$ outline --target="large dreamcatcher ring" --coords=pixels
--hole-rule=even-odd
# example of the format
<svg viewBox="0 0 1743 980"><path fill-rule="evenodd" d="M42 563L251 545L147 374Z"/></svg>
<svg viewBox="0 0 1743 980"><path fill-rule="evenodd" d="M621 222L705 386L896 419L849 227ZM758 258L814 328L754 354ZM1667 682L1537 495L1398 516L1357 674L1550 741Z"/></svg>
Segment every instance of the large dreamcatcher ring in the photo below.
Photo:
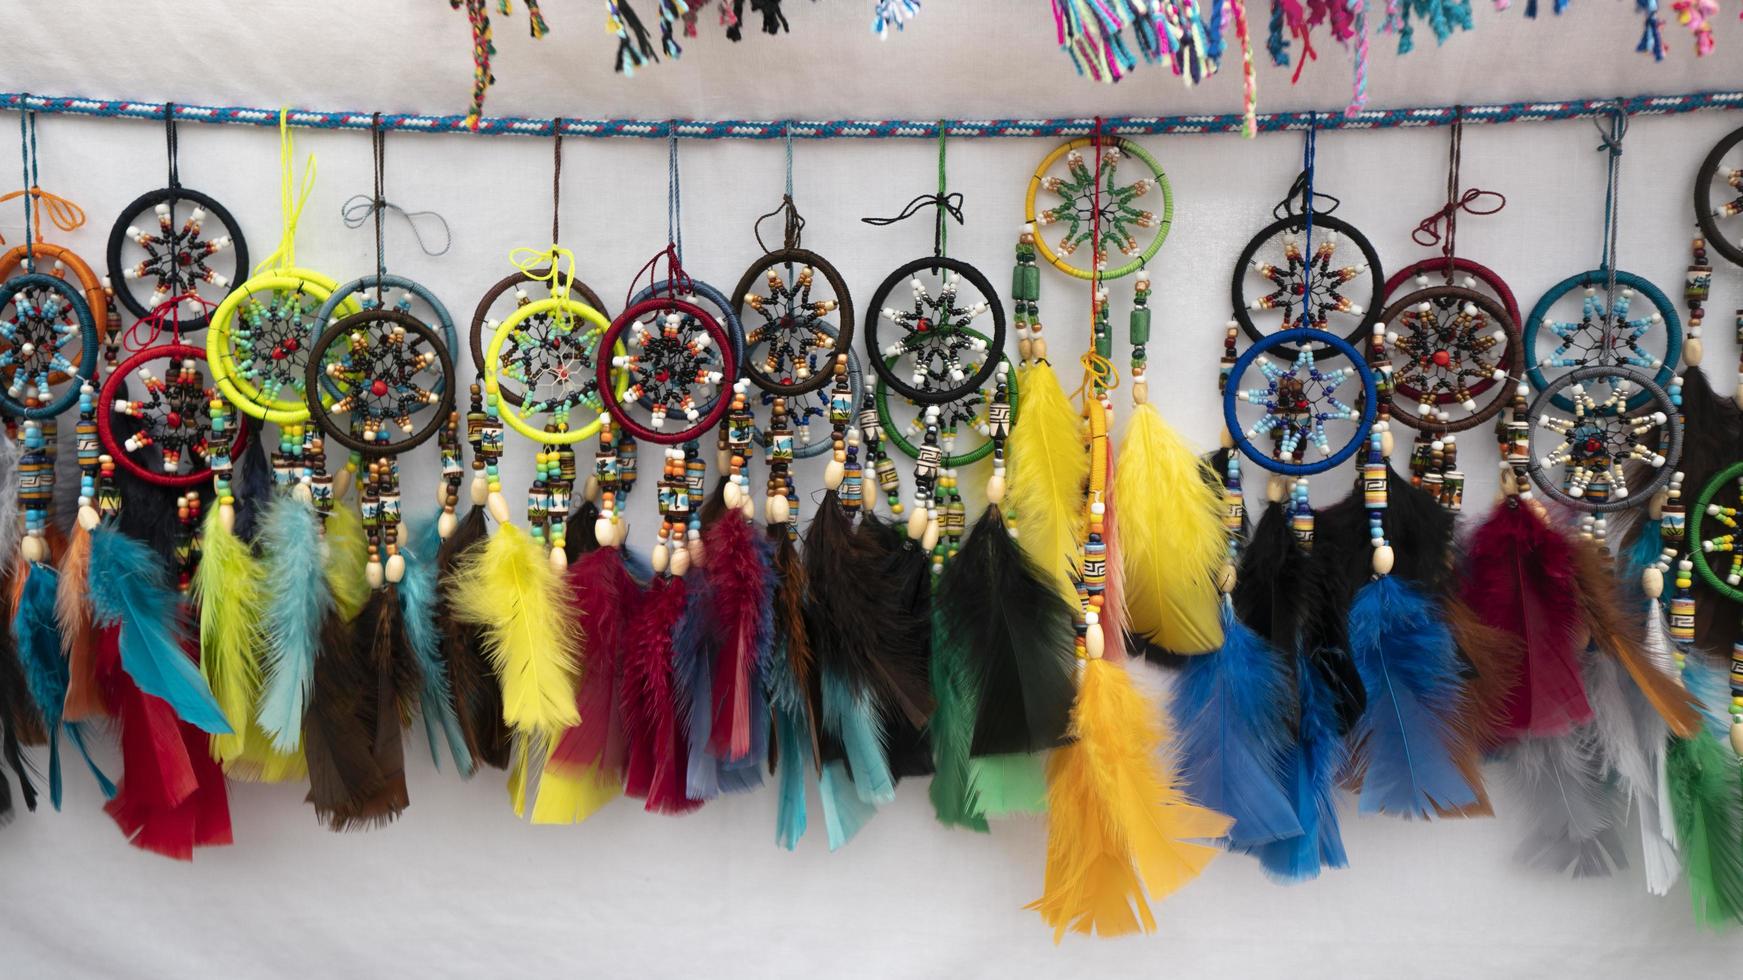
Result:
<svg viewBox="0 0 1743 980"><path fill-rule="evenodd" d="M329 324L320 314L337 285L332 279L312 271L290 268L251 277L230 293L212 315L205 340L212 379L226 399L252 417L282 425L305 422L308 414L305 386L308 352ZM360 311L353 296L328 314L343 317Z"/></svg>
<svg viewBox="0 0 1743 980"><path fill-rule="evenodd" d="M814 438L811 425L820 419L827 426L834 394L832 389L817 389L802 395L786 396L764 391L760 400L764 406L770 406L776 397L784 398L794 441L794 459L809 459L828 452L832 449L832 441L829 437ZM864 392L864 376L857 355L851 348L845 351L846 373L850 395L848 404L854 406L861 404ZM834 356L826 343L810 354L809 372L832 378ZM758 446L767 446L767 438L762 426L753 427L753 437ZM819 329L833 336L834 328L827 324L819 324ZM753 341L748 357L757 357L756 345Z"/></svg>
<svg viewBox="0 0 1743 980"><path fill-rule="evenodd" d="M1095 144L1095 137L1083 137L1056 147L1036 168L1025 197L1025 220L1036 227L1035 244L1041 257L1062 272L1081 279L1113 279L1134 273L1156 254L1170 230L1173 213L1172 191L1162 165L1137 143L1125 138L1102 139L1100 176L1093 174L1084 149ZM1120 185L1118 165L1129 157L1147 171L1132 182ZM1103 264L1110 244L1129 259L1125 264L1095 273L1088 266ZM1100 240L1103 256L1090 256L1083 266L1072 263L1079 250ZM1043 191L1060 200L1051 207L1038 207L1038 198ZM1063 160L1063 174L1053 173Z"/></svg>
<svg viewBox="0 0 1743 980"><path fill-rule="evenodd" d="M1409 292L1391 303L1379 318L1387 332L1386 352L1391 365L1391 415L1414 429L1454 433L1471 428L1495 416L1511 396L1511 386L1504 383L1518 371L1520 347L1517 326L1498 299L1459 285L1435 285Z"/></svg>
<svg viewBox="0 0 1743 980"><path fill-rule="evenodd" d="M1551 387L1545 371L1597 367L1622 366L1650 373L1657 386L1669 384L1681 352L1682 336L1678 314L1667 296L1648 280L1623 270L1615 273L1616 294L1613 311L1605 294L1609 278L1605 269L1594 269L1569 277L1550 289L1533 307L1523 329L1524 361L1531 384L1541 392ZM1557 305L1577 290L1581 292L1578 318L1559 320L1550 318ZM1644 387L1632 398L1629 409L1644 407L1652 397ZM1566 396L1558 394L1555 406L1565 412L1574 408ZM1662 332L1662 354L1654 353L1649 338ZM1607 319L1615 321L1607 349L1605 339ZM1639 312L1635 301L1643 297L1650 308Z"/></svg>
<svg viewBox="0 0 1743 980"><path fill-rule="evenodd" d="M1743 490L1743 461L1729 466L1712 477L1702 491L1695 505L1687 514L1687 535L1692 545L1689 550L1693 565L1704 582L1729 601L1743 603L1743 536L1739 532L1739 492ZM1712 563L1719 554L1729 554L1729 564L1722 576Z"/></svg>
<svg viewBox="0 0 1743 980"><path fill-rule="evenodd" d="M489 288L478 303L470 326L469 343L474 370L481 377L485 374L486 348L503 322L511 313L536 301L527 291L528 285L542 282L546 284L546 299L552 272L547 266L540 269L510 274ZM595 291L582 281L575 280L569 284L569 291L584 304L609 319L608 309ZM514 382L505 382L500 385L499 397L513 406L522 405L522 393ZM537 325L521 326L522 331L535 329ZM502 302L505 296L512 300L512 306ZM552 313L548 312L539 315L548 319Z"/></svg>
<svg viewBox="0 0 1743 980"><path fill-rule="evenodd" d="M614 420L635 438L668 446L695 439L718 423L729 403L723 394L737 379L738 363L729 332L705 309L682 299L650 298L633 304L612 322L600 344L613 350L610 360L600 358L595 371L599 389L610 387L612 370L622 371L626 388L606 405ZM673 417L684 419L683 428L668 432L664 425ZM634 409L646 410L650 418L645 423L636 416Z"/></svg>
<svg viewBox="0 0 1743 980"><path fill-rule="evenodd" d="M854 309L845 280L832 264L813 252L799 248L786 248L767 253L744 272L732 295L742 324L746 307L755 313L745 338L744 372L757 387L775 395L796 396L818 391L830 383L834 357L851 351L854 331Z"/></svg>
<svg viewBox="0 0 1743 980"><path fill-rule="evenodd" d="M937 427L940 447L945 454L942 465L946 467L966 466L985 458L995 448L990 433L990 413L993 401L991 388L981 387L958 399L938 405L939 411L933 423ZM874 401L884 437L912 459L919 459L920 447L913 439L925 436L929 406L917 406L912 419L904 426L897 423L890 401L888 386L880 379L875 388ZM1010 369L1004 373L1010 414L1008 424L1014 425L1017 418L1018 389L1016 370ZM981 436L981 440L968 448L958 448L958 440L963 429ZM997 359L1010 368L1009 360L1001 353Z"/></svg>
<svg viewBox="0 0 1743 980"><path fill-rule="evenodd" d="M1350 458L1363 444L1377 413L1378 402L1374 376L1361 355L1350 342L1322 331L1298 328L1266 336L1236 359L1226 381L1223 409L1226 427L1243 453L1264 469L1287 475L1309 475L1329 470ZM1347 441L1334 449L1327 423L1353 420L1356 428ZM1240 424L1238 407L1243 404L1263 406L1263 414L1251 427ZM1315 349L1345 357L1349 364L1328 370L1319 367ZM1242 389L1239 382L1255 363L1263 376L1264 386ZM1252 440L1268 435L1276 441L1275 453L1263 452ZM1274 350L1292 358L1286 366L1272 362L1265 355ZM1340 396L1340 389L1353 380L1360 391ZM1309 452L1319 457L1308 461Z"/></svg>
<svg viewBox="0 0 1743 980"><path fill-rule="evenodd" d="M18 245L0 256L0 279L11 278L22 273L30 273L32 263L35 267L35 274L44 274L65 280L70 273L75 280L98 331L98 344L111 339L105 336L111 328L109 291L103 280L77 253L61 245L39 241L30 246Z"/></svg>
<svg viewBox="0 0 1743 980"><path fill-rule="evenodd" d="M233 443L213 453L211 405L217 393L206 375L207 354L203 348L177 343L149 347L128 357L104 381L94 415L102 446L124 470L149 483L181 489L207 484L212 480L211 458L222 454L231 460L239 459L251 435L250 426L241 418L233 427ZM138 429L123 438L116 430L117 415L132 419ZM166 362L157 374L150 368L157 362Z"/></svg>
<svg viewBox="0 0 1743 980"><path fill-rule="evenodd" d="M1516 297L1507 282L1490 268L1474 261L1455 256L1451 258L1439 257L1421 260L1392 273L1385 282L1386 305L1390 306L1405 293L1429 287L1438 279L1441 284L1456 285L1489 295L1498 301L1516 327L1523 319Z"/></svg>
<svg viewBox="0 0 1743 980"><path fill-rule="evenodd" d="M12 417L36 420L54 418L77 402L82 383L93 376L97 359L98 333L93 314L81 293L61 277L34 272L0 282L0 382L0 409Z"/></svg>
<svg viewBox="0 0 1743 980"><path fill-rule="evenodd" d="M406 314L438 332L445 351L453 351L457 343L455 327L447 308L428 288L416 281L400 276L388 274L366 276L347 283L334 290L323 306L320 314L323 323L329 327L345 314L337 312L351 304L365 311L387 308ZM323 388L332 396L337 397L342 393L331 374L322 375ZM452 379L451 371L438 380L446 386Z"/></svg>
<svg viewBox="0 0 1743 980"><path fill-rule="evenodd" d="M168 187L145 193L122 210L107 239L107 266L117 301L135 317L146 318L170 297L190 296L185 305L193 315L181 322L184 332L206 328L212 305L220 301L234 283L245 277L249 268L247 248L236 219L219 203L207 195L181 187ZM147 285L152 290L143 301L135 291Z"/></svg>
<svg viewBox="0 0 1743 980"><path fill-rule="evenodd" d="M447 422L453 403L454 378L452 360L443 339L421 319L398 308L377 308L361 311L336 321L317 338L306 361L304 390L309 413L326 434L351 451L376 455L395 454L414 448L436 433ZM336 399L325 396L328 386L342 393ZM337 416L349 416L344 423Z"/></svg>
<svg viewBox="0 0 1743 980"><path fill-rule="evenodd" d="M596 308L571 298L548 297L521 305L496 328L484 355L484 387L502 420L521 435L538 442L571 443L597 435L606 409L606 399L601 397L596 370L601 340L611 324ZM577 409L592 413L580 425L570 421ZM626 385L620 373L615 380L614 394L620 394ZM513 402L506 396L510 385L520 397ZM547 416L545 423L533 424L534 416Z"/></svg>
<svg viewBox="0 0 1743 980"><path fill-rule="evenodd" d="M1593 365L1560 376L1539 394L1528 411L1530 446L1528 472L1534 483L1550 498L1576 510L1601 514L1638 506L1669 481L1681 453L1681 421L1668 393L1647 373L1627 367ZM1644 486L1629 486L1624 464L1641 461L1652 475ZM1564 403L1569 405L1565 415L1553 411Z"/></svg>
<svg viewBox="0 0 1743 980"><path fill-rule="evenodd" d="M1364 341L1383 308L1385 279L1377 252L1369 240L1350 224L1328 214L1313 214L1311 243L1306 242L1306 214L1286 214L1256 234L1244 248L1235 267L1231 283L1231 301L1235 318L1249 339L1258 343L1275 332L1306 328L1340 336L1352 344ZM1279 355L1292 356L1290 348L1277 348ZM1303 244L1311 244L1312 255L1304 253ZM1348 263L1341 257L1355 251Z"/></svg>
<svg viewBox="0 0 1743 980"><path fill-rule="evenodd" d="M865 316L866 345L870 362L882 382L892 390L919 404L941 404L963 398L978 390L993 376L999 358L988 353L1004 349L1006 325L1005 311L991 283L974 266L956 259L928 257L911 261L890 274L872 295L869 316ZM903 331L887 345L879 342L879 323L886 320ZM902 310L889 305L905 279L910 282L911 294ZM972 329L975 320L989 312L993 320L990 337Z"/></svg>
<svg viewBox="0 0 1743 980"><path fill-rule="evenodd" d="M1694 206L1697 220L1708 245L1732 263L1743 266L1743 153L1726 163L1726 156L1743 143L1743 128L1739 128L1722 138L1707 155L1697 172L1694 193ZM1714 207L1714 188L1719 187L1722 203Z"/></svg>

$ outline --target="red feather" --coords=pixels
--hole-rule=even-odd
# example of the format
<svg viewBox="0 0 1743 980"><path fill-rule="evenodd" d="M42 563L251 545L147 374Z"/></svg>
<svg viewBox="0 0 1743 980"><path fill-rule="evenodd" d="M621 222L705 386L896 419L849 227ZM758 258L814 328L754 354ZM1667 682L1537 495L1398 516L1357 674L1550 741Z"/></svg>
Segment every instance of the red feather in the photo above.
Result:
<svg viewBox="0 0 1743 980"><path fill-rule="evenodd" d="M581 723L562 732L548 764L575 774L598 767L600 778L614 783L623 781L626 761L626 747L618 693L622 679L627 607L635 600L636 584L627 570L621 550L612 546L591 551L567 569L566 578L584 638L577 701Z"/></svg>
<svg viewBox="0 0 1743 980"><path fill-rule="evenodd" d="M684 577L656 578L639 603L639 613L626 645L624 675L620 698L629 748L626 795L645 798L648 812L679 814L696 810L702 802L690 800L686 792L688 753L684 729L676 704L672 669L674 631L684 612L687 589Z"/></svg>
<svg viewBox="0 0 1743 980"><path fill-rule="evenodd" d="M1463 597L1479 621L1519 637L1523 654L1511 688L1495 733L1502 738L1558 736L1593 719L1584 688L1580 663L1580 599L1570 542L1524 503L1511 499L1504 501L1476 532L1466 555Z"/></svg>
<svg viewBox="0 0 1743 980"><path fill-rule="evenodd" d="M207 750L207 735L179 721L172 707L161 699L141 692L120 665L117 628L97 630L94 645L95 672L110 713L119 719L124 772L116 794L104 807L132 845L179 860L191 860L195 846L224 845L233 841L223 771Z"/></svg>
<svg viewBox="0 0 1743 980"><path fill-rule="evenodd" d="M707 557L706 571L722 640L712 681L713 711L708 750L723 761L732 762L748 756L751 746L751 687L758 654L757 639L760 618L765 614L767 574L758 551L761 546L749 522L729 513L704 532L704 552Z"/></svg>

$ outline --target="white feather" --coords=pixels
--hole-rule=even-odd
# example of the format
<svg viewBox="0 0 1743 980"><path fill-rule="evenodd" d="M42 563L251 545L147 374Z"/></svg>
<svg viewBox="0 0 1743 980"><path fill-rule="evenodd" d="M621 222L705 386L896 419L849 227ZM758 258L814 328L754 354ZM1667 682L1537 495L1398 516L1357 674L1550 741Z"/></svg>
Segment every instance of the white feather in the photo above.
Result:
<svg viewBox="0 0 1743 980"><path fill-rule="evenodd" d="M20 446L4 432L0 430L0 567L9 567L15 562L22 534L19 501L16 491L17 471L22 452Z"/></svg>

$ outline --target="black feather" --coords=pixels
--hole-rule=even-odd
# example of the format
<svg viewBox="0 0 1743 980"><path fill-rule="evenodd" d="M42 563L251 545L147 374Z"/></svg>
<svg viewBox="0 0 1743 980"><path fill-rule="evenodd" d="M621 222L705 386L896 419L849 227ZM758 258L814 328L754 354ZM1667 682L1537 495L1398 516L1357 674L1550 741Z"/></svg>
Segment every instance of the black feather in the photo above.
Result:
<svg viewBox="0 0 1743 980"><path fill-rule="evenodd" d="M701 506L699 513L699 519L704 528L710 527L725 511L724 488L728 481L727 476L721 476Z"/></svg>
<svg viewBox="0 0 1743 980"><path fill-rule="evenodd" d="M235 498L235 519L233 530L240 539L248 543L254 542L258 521L271 500L275 484L274 476L261 443L262 434L256 428L239 459L235 461L235 474L231 482L232 493Z"/></svg>
<svg viewBox="0 0 1743 980"><path fill-rule="evenodd" d="M565 533L565 554L570 564L578 562L582 557L598 548L595 527L599 513L597 505L590 500L585 500L580 507L567 518Z"/></svg>
<svg viewBox="0 0 1743 980"><path fill-rule="evenodd" d="M450 600L453 573L462 555L485 542L486 528L484 508L475 506L461 519L453 535L443 542L438 553L438 621L441 630L443 657L447 667L450 686L463 736L474 758L496 769L506 769L511 761L512 735L504 721L501 690L486 654L480 629L454 617Z"/></svg>
<svg viewBox="0 0 1743 980"><path fill-rule="evenodd" d="M1009 535L999 506L990 503L941 575L934 598L936 611L964 652L970 703L976 709L970 755L981 756L1035 752L1051 749L1068 741L1069 716L1076 690L1073 610Z"/></svg>
<svg viewBox="0 0 1743 980"><path fill-rule="evenodd" d="M934 759L925 730L934 705L930 682L931 636L931 557L916 541L906 539L888 556L884 572L871 587L887 589L898 605L898 611L885 625L884 642L873 662L877 681L874 689L886 736L890 769L895 777L930 775L934 770Z"/></svg>
<svg viewBox="0 0 1743 980"><path fill-rule="evenodd" d="M1237 616L1248 627L1282 651L1295 650L1302 632L1310 593L1302 585L1310 578L1308 557L1296 540L1281 502L1270 502L1242 552L1232 597Z"/></svg>
<svg viewBox="0 0 1743 980"><path fill-rule="evenodd" d="M341 829L358 801L382 793L387 781L373 753L373 717L368 715L368 703L378 696L379 678L371 676L367 651L356 651L344 622L335 609L323 621L303 730L303 745L311 785L306 800L315 807L317 815L333 829ZM373 622L378 611L368 607L356 622Z"/></svg>

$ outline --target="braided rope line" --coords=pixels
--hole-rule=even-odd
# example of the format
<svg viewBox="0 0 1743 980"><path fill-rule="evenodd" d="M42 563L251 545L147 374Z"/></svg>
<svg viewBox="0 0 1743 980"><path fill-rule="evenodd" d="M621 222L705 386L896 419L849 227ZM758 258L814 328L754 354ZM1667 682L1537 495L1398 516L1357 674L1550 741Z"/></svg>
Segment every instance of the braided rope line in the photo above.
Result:
<svg viewBox="0 0 1743 980"><path fill-rule="evenodd" d="M923 121L913 120L592 120L561 117L561 134L580 138L699 139L933 139L943 130L951 138L1052 138L1090 136L1098 124L1094 118L1013 119ZM1295 111L1257 115L1258 132L1302 131L1313 125L1321 129L1423 128L1451 124L1462 112L1466 124L1558 121L1590 117L1613 111L1619 104L1631 115L1670 115L1712 110L1743 110L1743 91L1713 91L1670 95L1642 95L1621 99L1599 99L1367 110L1356 113ZM555 120L517 117L482 117L474 130L463 115L383 114L379 116L380 127L390 131L546 137L553 135ZM0 94L0 110L32 109L37 112L163 121L166 105L158 102L105 100L12 92ZM1245 120L1241 113L1110 117L1100 120L1102 134L1130 136L1240 133ZM174 119L213 124L275 126L279 109L173 104ZM372 112L289 109L289 125L315 129L369 130L377 123Z"/></svg>

